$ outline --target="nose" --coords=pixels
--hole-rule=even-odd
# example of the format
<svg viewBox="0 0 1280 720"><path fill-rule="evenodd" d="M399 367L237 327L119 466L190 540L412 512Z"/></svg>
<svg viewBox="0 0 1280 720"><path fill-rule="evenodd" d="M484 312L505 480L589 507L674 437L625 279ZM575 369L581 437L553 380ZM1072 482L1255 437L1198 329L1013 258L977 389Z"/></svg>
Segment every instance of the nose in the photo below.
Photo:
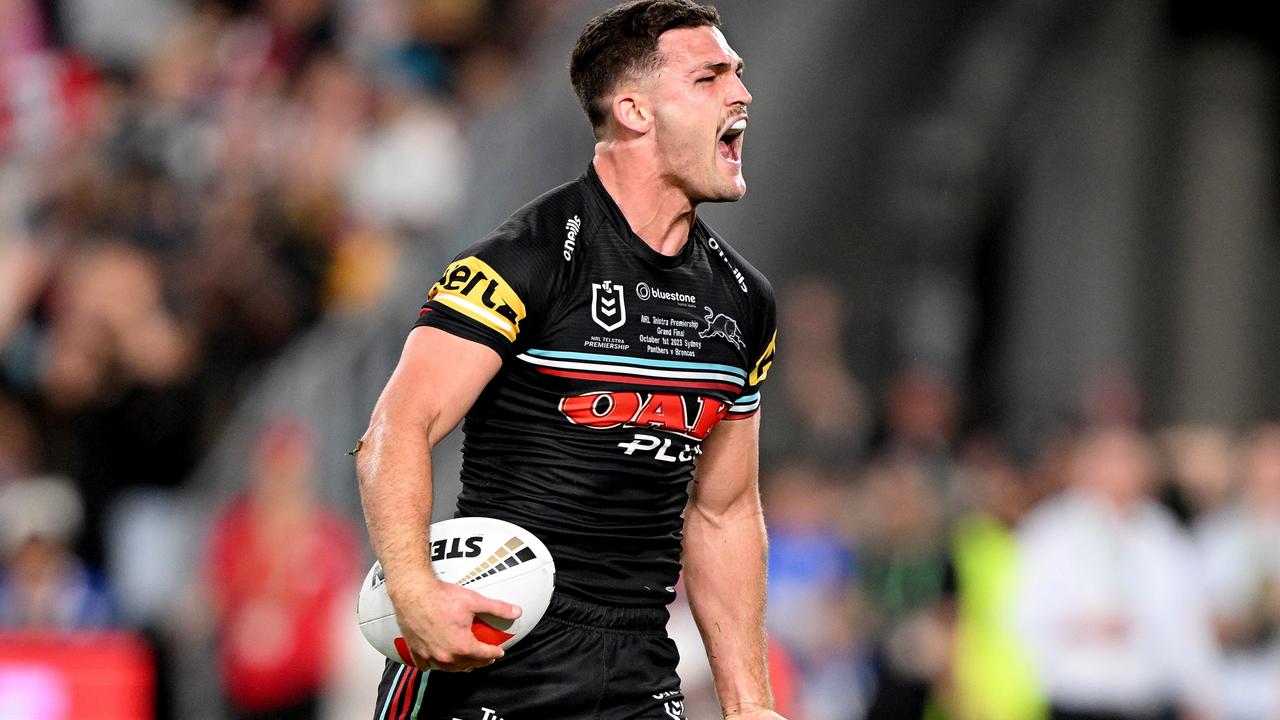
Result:
<svg viewBox="0 0 1280 720"><path fill-rule="evenodd" d="M728 98L729 105L740 105L745 107L751 104L753 98L740 77L735 76L734 83Z"/></svg>

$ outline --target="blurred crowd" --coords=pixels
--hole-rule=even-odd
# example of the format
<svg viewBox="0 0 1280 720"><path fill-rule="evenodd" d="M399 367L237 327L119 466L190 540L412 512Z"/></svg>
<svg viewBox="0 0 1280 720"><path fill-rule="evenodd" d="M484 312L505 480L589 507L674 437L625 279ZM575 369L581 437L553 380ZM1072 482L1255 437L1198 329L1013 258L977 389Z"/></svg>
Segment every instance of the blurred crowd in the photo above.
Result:
<svg viewBox="0 0 1280 720"><path fill-rule="evenodd" d="M543 8L536 3L379 0L238 0L187 2L152 0L0 0L0 410L6 419L0 479L38 472L64 473L79 483L91 508L104 507L122 485L171 485L185 477L254 370L323 314L356 313L371 306L385 289L404 242L432 242L455 214L469 174L464 120L502 95L506 71ZM91 514L88 552L98 558L96 514Z"/></svg>
<svg viewBox="0 0 1280 720"><path fill-rule="evenodd" d="M814 279L788 283L780 292L782 327L787 328L787 352L779 355L764 416L765 468L762 487L770 536L769 628L794 675L793 718L820 720L927 718L1006 720L1046 718L1257 719L1280 717L1280 421L1260 422L1237 430L1202 424L1153 429L1146 424L1138 386L1113 373L1084 388L1078 408L1030 449L1012 447L996 429L968 426L962 384L923 365L903 365L878 389L863 386L843 362L842 303L834 285Z"/></svg>
<svg viewBox="0 0 1280 720"><path fill-rule="evenodd" d="M150 506L129 490L181 488L254 373L321 317L367 311L382 297L406 243L436 243L456 217L468 173L467 118L501 99L526 41L553 0L0 0L0 630L128 628L148 636L155 657L158 717L179 717L182 664L164 619L176 614L189 637L207 638L225 713L238 718L318 718L348 659L334 628L351 629L349 595L367 558L358 517L323 506L314 494L315 429L307 418L275 417L258 431L244 490L203 523L195 590L170 587L166 540L191 529L170 505ZM848 367L841 290L820 278L778 281L784 345L765 393L762 490L770 533L770 649L779 701L792 720L1126 718L1257 720L1280 717L1280 421L1241 427L1150 427L1135 384L1111 375L1082 390L1079 409L1030 448L1009 446L999 427L974 427L964 380L909 362L872 386ZM697 632L678 611L671 630L686 649L685 682L692 719L716 712L708 674L696 661ZM0 706L15 707L8 691L0 668Z"/></svg>
<svg viewBox="0 0 1280 720"><path fill-rule="evenodd" d="M159 714L175 715L171 676L179 666L162 626L184 556L172 546L192 529L172 501L155 502L145 491L180 491L256 375L294 339L323 317L367 312L384 295L405 247L438 244L457 214L469 176L468 119L503 99L525 43L554 3L507 0L0 0L0 514L0 629L133 627L151 636L160 683ZM328 669L315 643L328 632L328 596L353 586L361 547L357 522L304 501L313 441L305 424L284 417L264 428L244 497L213 520L201 547L205 605L187 613L186 628L208 623L217 649L226 704L238 716L309 716ZM312 530L331 546L313 573L316 548L300 548L298 557L268 557ZM307 656L290 683L262 682ZM4 678L0 676L0 708L19 708Z"/></svg>

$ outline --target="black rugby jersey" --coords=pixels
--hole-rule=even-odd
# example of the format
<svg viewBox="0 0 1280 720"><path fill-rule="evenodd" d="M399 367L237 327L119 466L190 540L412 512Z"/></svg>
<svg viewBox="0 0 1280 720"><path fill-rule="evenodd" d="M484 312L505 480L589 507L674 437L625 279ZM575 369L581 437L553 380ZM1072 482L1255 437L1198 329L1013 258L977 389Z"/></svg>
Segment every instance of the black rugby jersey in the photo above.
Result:
<svg viewBox="0 0 1280 720"><path fill-rule="evenodd" d="M676 257L659 254L637 237L591 167L580 179L548 192L516 212L489 237L458 255L431 289L416 325L435 327L493 348L505 362L465 417L459 516L493 516L523 525L543 540L556 560L558 590L586 600L625 606L662 606L674 599L689 481L703 440L720 420L750 417L759 406L760 387L773 360L776 321L773 292L767 280L699 219L691 229L690 239Z"/></svg>

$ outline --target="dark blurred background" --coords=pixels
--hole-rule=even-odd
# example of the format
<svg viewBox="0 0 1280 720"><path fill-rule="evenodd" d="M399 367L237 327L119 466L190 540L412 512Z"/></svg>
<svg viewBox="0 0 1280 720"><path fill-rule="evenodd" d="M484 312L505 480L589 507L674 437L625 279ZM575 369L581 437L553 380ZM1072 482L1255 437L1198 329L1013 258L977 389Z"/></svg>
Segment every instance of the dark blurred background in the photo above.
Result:
<svg viewBox="0 0 1280 720"><path fill-rule="evenodd" d="M762 488L771 535L770 614L775 689L791 720L1093 718L1280 719L1280 362L1280 243L1277 186L1280 30L1264 2L1182 0L727 0L718 4L754 97L743 202L699 210L774 281L781 311L780 353L765 392ZM0 0L0 718L358 718L370 714L381 664L353 624L355 584L371 560L348 450L361 432L427 289L447 260L537 193L578 176L591 158L592 138L567 82L568 53L584 21L612 3L587 0ZM690 718L716 717L715 695L686 609L679 605L670 630L682 647ZM438 457L437 516L451 514L457 460L455 438Z"/></svg>

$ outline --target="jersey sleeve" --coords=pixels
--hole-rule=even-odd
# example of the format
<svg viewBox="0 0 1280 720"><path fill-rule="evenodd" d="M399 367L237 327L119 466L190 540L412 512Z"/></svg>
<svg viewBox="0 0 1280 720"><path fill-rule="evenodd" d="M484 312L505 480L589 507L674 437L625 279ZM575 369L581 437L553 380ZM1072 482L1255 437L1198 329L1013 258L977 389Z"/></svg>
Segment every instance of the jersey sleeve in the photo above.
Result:
<svg viewBox="0 0 1280 720"><path fill-rule="evenodd" d="M777 338L777 321L775 301L771 287L765 281L760 289L760 298L752 316L758 319L750 335L752 339L751 350L748 357L753 359L745 386L726 414L726 419L742 419L750 417L758 412L761 400L761 388L773 363Z"/></svg>
<svg viewBox="0 0 1280 720"><path fill-rule="evenodd" d="M466 250L453 260L430 289L415 326L436 327L459 337L486 345L507 360L524 331L541 318L547 301L555 267L543 261L532 237L504 226L490 237Z"/></svg>

